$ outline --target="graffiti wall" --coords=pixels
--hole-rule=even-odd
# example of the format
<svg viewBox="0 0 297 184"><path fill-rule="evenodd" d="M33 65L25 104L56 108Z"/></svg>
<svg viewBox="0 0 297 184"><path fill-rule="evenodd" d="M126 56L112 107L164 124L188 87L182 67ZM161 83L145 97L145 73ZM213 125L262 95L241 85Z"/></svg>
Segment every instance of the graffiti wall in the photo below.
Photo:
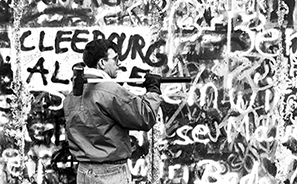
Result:
<svg viewBox="0 0 297 184"><path fill-rule="evenodd" d="M135 183L186 184L208 183L261 184L287 184L297 182L297 97L296 22L297 12L295 0L92 0L32 0L18 1L0 0L0 163L0 183L71 183L75 184L77 163L68 150L63 110L63 99L72 89L72 65L82 61L83 49L86 43L96 38L105 38L115 41L120 49L119 58L122 69L119 77L128 79L136 69L145 69L165 77L191 77L191 83L165 83L161 85L163 101L154 128L148 132L130 131L133 153L128 162ZM127 89L136 94L144 94L144 89L123 84Z"/></svg>

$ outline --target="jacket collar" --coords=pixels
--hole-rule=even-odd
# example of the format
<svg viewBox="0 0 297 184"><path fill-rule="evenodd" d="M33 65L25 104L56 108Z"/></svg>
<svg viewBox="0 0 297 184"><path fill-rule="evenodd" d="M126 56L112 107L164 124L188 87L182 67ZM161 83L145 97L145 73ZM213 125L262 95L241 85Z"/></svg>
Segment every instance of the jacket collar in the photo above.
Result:
<svg viewBox="0 0 297 184"><path fill-rule="evenodd" d="M98 69L91 68L85 67L84 70L84 77L89 78L98 78L107 79L111 79L111 78L105 71Z"/></svg>

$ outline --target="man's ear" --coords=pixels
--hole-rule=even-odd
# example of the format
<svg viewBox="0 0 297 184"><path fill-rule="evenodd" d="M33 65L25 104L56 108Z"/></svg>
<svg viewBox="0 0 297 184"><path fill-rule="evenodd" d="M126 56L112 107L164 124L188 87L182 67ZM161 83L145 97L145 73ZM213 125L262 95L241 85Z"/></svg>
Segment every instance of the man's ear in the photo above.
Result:
<svg viewBox="0 0 297 184"><path fill-rule="evenodd" d="M104 69L105 67L105 60L104 59L100 59L97 63L97 65L98 65L100 69Z"/></svg>

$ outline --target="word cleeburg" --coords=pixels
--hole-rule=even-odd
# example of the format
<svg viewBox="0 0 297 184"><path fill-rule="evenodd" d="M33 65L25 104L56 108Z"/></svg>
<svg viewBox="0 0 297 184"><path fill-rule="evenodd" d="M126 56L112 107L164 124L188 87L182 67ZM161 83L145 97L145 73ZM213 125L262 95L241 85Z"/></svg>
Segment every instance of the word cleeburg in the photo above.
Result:
<svg viewBox="0 0 297 184"><path fill-rule="evenodd" d="M38 35L32 35L31 30L24 31L20 38L20 47L21 51L26 52L37 50L41 52L55 51L56 54L62 54L68 52L69 49L66 47L61 47L61 44L69 43L71 48L74 52L81 53L83 52L83 49L78 48L76 44L85 44L90 41L89 36L94 36L90 39L97 39L101 38L105 39L106 36L101 31L97 30L93 30L91 34L89 30L76 29L69 31L70 30L64 31L60 30L56 32L55 38L52 43L45 43L46 31L39 31L39 38L38 43L27 41L27 44L26 46L24 41L29 40L33 37ZM144 50L146 43L144 39L141 35L137 34L132 35L126 40L126 34L124 33L119 34L113 31L107 39L115 41L117 43L120 50L119 57L120 61L126 60L131 51L131 59L135 59L138 53L143 62L153 67L158 67L162 66L167 63L167 56L162 53L157 53L156 56L157 60L153 62L150 58L153 53L161 47L167 43L163 40L160 40L153 43L149 46L147 50L144 55ZM123 45L125 41L128 41L128 45L126 46Z"/></svg>

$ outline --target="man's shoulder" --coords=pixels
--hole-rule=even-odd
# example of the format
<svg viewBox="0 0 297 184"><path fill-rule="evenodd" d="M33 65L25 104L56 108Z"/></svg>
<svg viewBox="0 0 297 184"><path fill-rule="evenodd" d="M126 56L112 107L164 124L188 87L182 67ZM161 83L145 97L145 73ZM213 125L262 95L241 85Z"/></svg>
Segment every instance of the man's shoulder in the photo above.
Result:
<svg viewBox="0 0 297 184"><path fill-rule="evenodd" d="M97 92L111 93L115 93L126 92L126 89L122 87L122 86L117 83L113 82L101 82L103 83L98 83L95 85L95 89L99 91Z"/></svg>
<svg viewBox="0 0 297 184"><path fill-rule="evenodd" d="M125 102L128 99L134 98L136 96L130 92L126 88L121 85L117 83L111 82L103 82L105 83L96 84L96 92L98 89L98 93L102 93L107 94L113 96L117 96L115 97L120 98L124 100Z"/></svg>

